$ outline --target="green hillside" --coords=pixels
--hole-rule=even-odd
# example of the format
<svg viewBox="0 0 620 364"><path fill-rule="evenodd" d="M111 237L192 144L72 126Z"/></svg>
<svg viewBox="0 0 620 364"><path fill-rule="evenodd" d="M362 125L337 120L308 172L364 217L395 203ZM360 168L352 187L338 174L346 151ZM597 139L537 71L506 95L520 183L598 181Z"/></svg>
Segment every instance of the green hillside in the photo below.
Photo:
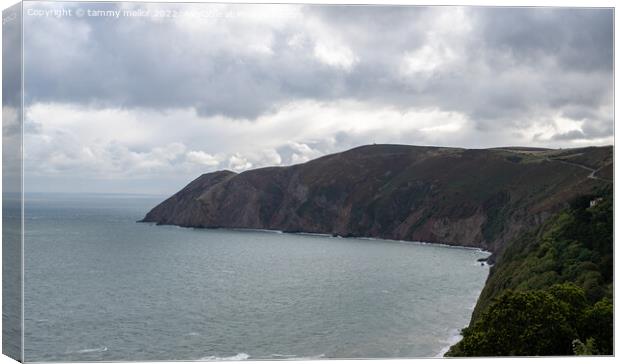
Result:
<svg viewBox="0 0 620 364"><path fill-rule="evenodd" d="M611 185L594 194L579 197L573 200L569 207L532 232L523 235L508 245L492 268L487 282L478 302L469 327L462 331L463 339L448 352L446 356L524 356L590 354L613 355L613 198Z"/></svg>

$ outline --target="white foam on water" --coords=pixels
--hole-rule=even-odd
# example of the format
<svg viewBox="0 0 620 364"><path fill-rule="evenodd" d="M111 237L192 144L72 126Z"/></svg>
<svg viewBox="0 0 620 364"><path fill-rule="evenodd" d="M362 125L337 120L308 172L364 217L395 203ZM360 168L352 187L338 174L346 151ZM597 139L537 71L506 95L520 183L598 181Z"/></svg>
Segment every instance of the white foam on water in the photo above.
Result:
<svg viewBox="0 0 620 364"><path fill-rule="evenodd" d="M307 360L317 360L325 357L325 353L323 353L318 355L310 356L299 357L293 354L281 354L273 353L275 354L271 354L271 357L278 360L300 361Z"/></svg>
<svg viewBox="0 0 620 364"><path fill-rule="evenodd" d="M250 357L248 354L244 353L239 353L233 356L227 357L207 356L200 359L198 360L205 361L241 361L246 360Z"/></svg>
<svg viewBox="0 0 620 364"><path fill-rule="evenodd" d="M259 232L268 233L283 234L283 231L279 230L265 229L245 228L232 228L229 230L244 232Z"/></svg>
<svg viewBox="0 0 620 364"><path fill-rule="evenodd" d="M326 237L330 238L334 237L330 234L322 233L301 232L292 233L295 235L307 236L311 236Z"/></svg>
<svg viewBox="0 0 620 364"><path fill-rule="evenodd" d="M293 354L279 354L275 353L270 355L273 357L276 358L293 358L296 356Z"/></svg>
<svg viewBox="0 0 620 364"><path fill-rule="evenodd" d="M405 244L413 245L432 246L444 247L449 248L470 250L479 252L484 253L489 255L493 254L491 252L478 247L468 246L463 246L450 244L438 243L434 243L422 241L415 241L399 240L386 238L364 237L352 237L352 239L364 240L375 241L384 241Z"/></svg>
<svg viewBox="0 0 620 364"><path fill-rule="evenodd" d="M81 353L79 354L88 353L105 352L109 349L105 346L101 346L103 347L93 348L88 348L75 351L71 351L68 353Z"/></svg>
<svg viewBox="0 0 620 364"><path fill-rule="evenodd" d="M442 358L449 351L450 347L454 345L460 341L463 338L458 329L454 329L453 331L452 329L451 335L445 342L448 344L440 350L440 352L434 357Z"/></svg>
<svg viewBox="0 0 620 364"><path fill-rule="evenodd" d="M321 353L323 354L315 355L316 356L298 357L294 356L287 359L288 360L297 360L301 361L310 360L316 360L321 359L325 357L325 353Z"/></svg>

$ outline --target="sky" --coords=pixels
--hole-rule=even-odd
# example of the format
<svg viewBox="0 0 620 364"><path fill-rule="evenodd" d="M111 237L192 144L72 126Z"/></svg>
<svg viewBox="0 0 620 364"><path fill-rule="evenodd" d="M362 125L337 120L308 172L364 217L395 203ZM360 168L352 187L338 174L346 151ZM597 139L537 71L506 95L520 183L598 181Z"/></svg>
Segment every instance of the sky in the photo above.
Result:
<svg viewBox="0 0 620 364"><path fill-rule="evenodd" d="M25 82L25 158L26 188L35 191L171 194L201 174L226 168L237 172L260 167L301 163L323 155L373 143L389 143L477 148L502 146L573 147L613 144L613 12L608 9L382 6L249 5L110 3L106 4L32 3L25 8L24 62Z"/></svg>

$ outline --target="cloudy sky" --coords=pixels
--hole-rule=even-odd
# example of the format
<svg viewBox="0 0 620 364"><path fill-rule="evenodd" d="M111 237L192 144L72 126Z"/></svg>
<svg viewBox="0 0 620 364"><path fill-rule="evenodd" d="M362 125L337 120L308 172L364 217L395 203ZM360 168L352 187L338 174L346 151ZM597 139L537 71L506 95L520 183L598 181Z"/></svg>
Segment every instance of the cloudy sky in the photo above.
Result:
<svg viewBox="0 0 620 364"><path fill-rule="evenodd" d="M395 143L479 148L512 145L556 147L613 144L613 12L605 9L261 5L149 4L57 4L46 7L32 2L25 10L25 153L26 187L36 191L172 193L200 174L222 168L238 171L270 165L289 165L363 144ZM63 8L72 10L72 16L35 12ZM120 16L91 16L100 11L121 11Z"/></svg>

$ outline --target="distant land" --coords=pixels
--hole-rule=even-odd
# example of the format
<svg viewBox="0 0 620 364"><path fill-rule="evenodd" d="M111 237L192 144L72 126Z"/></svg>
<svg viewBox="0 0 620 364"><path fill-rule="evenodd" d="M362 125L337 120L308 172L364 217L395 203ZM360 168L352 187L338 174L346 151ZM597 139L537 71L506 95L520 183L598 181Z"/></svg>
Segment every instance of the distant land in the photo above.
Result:
<svg viewBox="0 0 620 364"><path fill-rule="evenodd" d="M345 237L371 237L477 247L497 253L512 239L540 224L568 205L569 201L577 196L588 194L611 183L613 176L613 150L611 146L568 149L553 149L518 147L470 149L399 145L366 145L343 152L329 155L301 164L283 167L268 167L236 173L227 170L204 174L147 213L142 222L203 228L246 228L329 234Z"/></svg>

